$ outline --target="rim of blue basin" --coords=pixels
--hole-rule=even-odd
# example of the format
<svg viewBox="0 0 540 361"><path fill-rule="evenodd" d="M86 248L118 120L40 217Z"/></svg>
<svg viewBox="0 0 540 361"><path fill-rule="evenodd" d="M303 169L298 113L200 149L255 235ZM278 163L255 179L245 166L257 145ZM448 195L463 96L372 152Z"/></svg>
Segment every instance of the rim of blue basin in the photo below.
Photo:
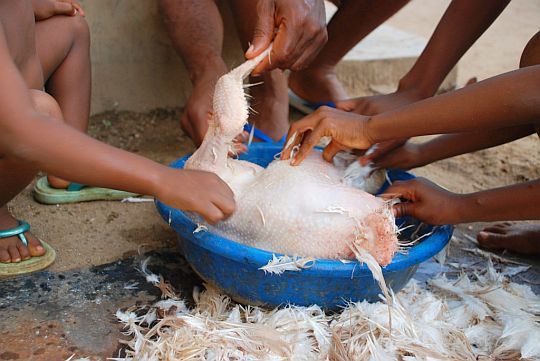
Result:
<svg viewBox="0 0 540 361"><path fill-rule="evenodd" d="M250 263L258 268L267 264L274 254L280 257L281 253L271 252L245 245L206 231L193 233L197 227L183 212L168 206L156 199L156 204L158 211L164 220L181 236L188 239L212 253L218 254L236 262L245 264ZM406 254L396 253L391 263L383 268L383 272L394 272L415 266L437 254L446 246L450 239L454 228L448 224L441 226L429 226L425 233L432 231L432 233L419 243L409 248ZM302 276L333 277L342 277L351 278L352 272L356 277L364 274L371 276L371 272L366 265L354 260L347 263L332 259L316 259L312 267L301 270ZM281 152L281 147L267 144L257 143L250 146L250 151L240 159L254 161L266 167L268 161L274 159L267 155ZM388 170L390 180L405 180L415 178L413 174L400 170ZM182 169L189 154L169 164L173 168ZM388 185L388 181L381 187L381 193ZM261 157L260 153L267 153Z"/></svg>

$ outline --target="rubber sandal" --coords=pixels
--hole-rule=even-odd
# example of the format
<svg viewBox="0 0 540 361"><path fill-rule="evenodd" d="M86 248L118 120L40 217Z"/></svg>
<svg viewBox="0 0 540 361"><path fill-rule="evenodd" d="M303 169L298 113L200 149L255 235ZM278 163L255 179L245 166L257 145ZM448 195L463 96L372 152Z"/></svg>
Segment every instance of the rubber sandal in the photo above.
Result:
<svg viewBox="0 0 540 361"><path fill-rule="evenodd" d="M321 106L328 106L333 108L337 108L335 102L330 101L324 102L310 102L302 98L297 95L290 89L288 91L289 105L302 113L306 115L311 113Z"/></svg>
<svg viewBox="0 0 540 361"><path fill-rule="evenodd" d="M30 259L14 263L4 263L0 262L0 277L5 276L12 276L30 273L47 268L49 266L53 263L56 257L56 251L47 243L40 240L41 244L46 251L43 256L35 257L31 257ZM19 226L5 230L0 230L0 239L14 236L18 237L25 246L29 245L24 234L30 230L30 227L28 223L23 221L19 221Z"/></svg>
<svg viewBox="0 0 540 361"><path fill-rule="evenodd" d="M244 126L244 131L250 133L250 139L252 133L254 137L260 138L259 139L266 143L278 145L284 145L286 139L286 135L283 136L279 141L275 141L269 136L260 130L256 128L251 124L247 122Z"/></svg>
<svg viewBox="0 0 540 361"><path fill-rule="evenodd" d="M34 197L36 201L45 204L59 204L72 203L101 200L120 200L131 197L137 197L138 195L133 193L111 189L87 186L77 183L70 183L67 189L57 189L50 186L47 180L47 177L43 177L38 179L34 187Z"/></svg>

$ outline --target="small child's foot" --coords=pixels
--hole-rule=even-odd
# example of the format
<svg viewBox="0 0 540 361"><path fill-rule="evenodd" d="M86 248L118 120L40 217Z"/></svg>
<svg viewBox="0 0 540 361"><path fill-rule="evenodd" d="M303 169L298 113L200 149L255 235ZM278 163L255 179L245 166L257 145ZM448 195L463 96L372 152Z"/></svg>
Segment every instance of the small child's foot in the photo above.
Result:
<svg viewBox="0 0 540 361"><path fill-rule="evenodd" d="M338 79L334 69L320 69L307 69L297 72L291 72L288 79L288 85L293 92L304 100L314 103L321 102L327 102L331 101L335 102L347 99L348 95L340 81Z"/></svg>
<svg viewBox="0 0 540 361"><path fill-rule="evenodd" d="M33 257L42 256L46 252L38 239L29 232L25 232L25 236L28 241L28 246L24 246L20 239L16 236L5 238L0 238L0 262L5 263L16 263ZM10 214L6 206L0 208L0 230L5 230L17 227L19 225L17 220Z"/></svg>
<svg viewBox="0 0 540 361"><path fill-rule="evenodd" d="M54 176L48 175L47 178L47 180L49 184L52 188L61 189L65 189L69 186L70 182L60 178Z"/></svg>
<svg viewBox="0 0 540 361"><path fill-rule="evenodd" d="M522 254L531 255L540 255L540 224L522 224L500 223L486 228L477 234L477 238L479 245L483 248L491 250L507 250Z"/></svg>

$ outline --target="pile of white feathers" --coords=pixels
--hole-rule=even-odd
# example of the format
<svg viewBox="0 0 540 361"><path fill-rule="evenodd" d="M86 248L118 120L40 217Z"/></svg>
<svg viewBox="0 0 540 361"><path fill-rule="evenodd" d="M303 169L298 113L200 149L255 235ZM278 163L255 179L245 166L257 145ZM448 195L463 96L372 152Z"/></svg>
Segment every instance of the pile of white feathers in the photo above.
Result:
<svg viewBox="0 0 540 361"><path fill-rule="evenodd" d="M272 310L236 304L227 296L208 286L204 291L194 290L195 307L189 309L185 303L162 278L148 271L146 261L142 268L148 280L160 288L164 299L152 305L119 310L116 314L130 339L126 342L125 356L111 359L127 361L174 360L250 360L272 361L291 360L297 361L326 360L344 361L363 360L383 361L390 360L540 360L540 297L534 294L529 286L509 281L508 276L521 272L529 267L494 264L490 258L471 278L464 273L450 279L443 273L423 284L413 280L398 294L393 294L390 306L383 296L378 303L357 302L348 304L340 313L325 313L319 306L303 307L290 306Z"/></svg>

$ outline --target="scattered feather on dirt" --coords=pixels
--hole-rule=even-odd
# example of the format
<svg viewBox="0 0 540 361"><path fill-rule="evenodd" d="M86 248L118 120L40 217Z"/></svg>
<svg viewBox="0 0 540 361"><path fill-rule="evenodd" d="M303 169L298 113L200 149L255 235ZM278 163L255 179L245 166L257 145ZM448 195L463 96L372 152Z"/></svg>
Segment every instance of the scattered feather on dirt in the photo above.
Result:
<svg viewBox="0 0 540 361"><path fill-rule="evenodd" d="M124 333L132 338L126 342L125 357L110 360L239 360L297 361L324 360L346 361L367 360L471 360L540 360L540 297L534 294L528 286L510 282L503 272L498 272L489 259L483 268L471 278L464 274L452 279L443 274L431 279L426 286L413 280L397 295L392 295L392 333L389 324L389 305L384 302L373 303L363 302L350 303L339 313L327 314L317 306L304 307L288 306L280 309L266 310L257 307L238 305L209 285L203 292L194 291L195 307L188 309L177 294L150 306L135 307L117 312L117 318L124 326ZM140 269L151 275L147 260Z"/></svg>

